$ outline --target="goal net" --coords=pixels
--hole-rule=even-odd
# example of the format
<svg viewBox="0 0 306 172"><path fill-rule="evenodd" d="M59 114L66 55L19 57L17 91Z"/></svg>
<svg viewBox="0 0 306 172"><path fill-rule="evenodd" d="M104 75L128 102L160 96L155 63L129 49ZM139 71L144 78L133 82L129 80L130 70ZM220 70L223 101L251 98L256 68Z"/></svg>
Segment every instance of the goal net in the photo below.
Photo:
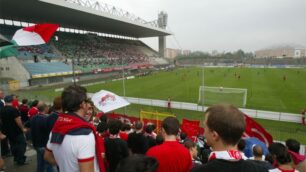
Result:
<svg viewBox="0 0 306 172"><path fill-rule="evenodd" d="M200 86L199 91L199 103L201 106L204 102L205 105L211 105L221 103L227 103L232 104L238 107L245 107L247 102L247 89L239 88L216 87L214 87Z"/></svg>

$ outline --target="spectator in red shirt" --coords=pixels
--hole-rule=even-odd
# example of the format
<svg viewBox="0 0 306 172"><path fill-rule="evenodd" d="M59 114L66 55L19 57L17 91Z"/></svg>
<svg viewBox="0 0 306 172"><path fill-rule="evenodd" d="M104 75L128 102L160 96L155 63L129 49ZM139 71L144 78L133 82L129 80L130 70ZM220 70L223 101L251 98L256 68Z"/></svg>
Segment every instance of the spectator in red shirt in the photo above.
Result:
<svg viewBox="0 0 306 172"><path fill-rule="evenodd" d="M24 123L29 120L28 114L29 108L27 104L28 103L28 99L24 99L23 98L22 103L19 107L20 108L18 108L21 114L21 118L23 122Z"/></svg>
<svg viewBox="0 0 306 172"><path fill-rule="evenodd" d="M128 132L129 132L131 128L132 127L128 124L123 123L120 130L119 135L119 136L122 140L127 141L128 139Z"/></svg>
<svg viewBox="0 0 306 172"><path fill-rule="evenodd" d="M16 108L17 110L19 107L18 96L13 94L12 97L13 95L13 99L12 106Z"/></svg>
<svg viewBox="0 0 306 172"><path fill-rule="evenodd" d="M32 103L30 110L28 112L28 116L30 120L33 116L34 116L38 114L38 109L37 108L39 101L38 100L34 100Z"/></svg>
<svg viewBox="0 0 306 172"><path fill-rule="evenodd" d="M146 154L148 156L150 156L156 158L159 164L158 171L159 172L189 172L192 166L192 162L189 150L177 141L176 137L179 131L179 126L180 126L179 122L176 118L172 117L168 117L163 121L162 126L162 134L165 140L163 144L150 148Z"/></svg>

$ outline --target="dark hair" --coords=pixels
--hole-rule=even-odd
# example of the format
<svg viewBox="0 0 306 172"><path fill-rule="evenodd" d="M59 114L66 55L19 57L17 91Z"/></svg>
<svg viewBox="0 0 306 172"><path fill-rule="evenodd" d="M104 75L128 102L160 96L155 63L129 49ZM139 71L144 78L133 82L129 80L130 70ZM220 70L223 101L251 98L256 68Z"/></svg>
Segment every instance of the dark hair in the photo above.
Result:
<svg viewBox="0 0 306 172"><path fill-rule="evenodd" d="M156 145L159 145L163 143L164 141L164 139L162 135L157 135L156 138Z"/></svg>
<svg viewBox="0 0 306 172"><path fill-rule="evenodd" d="M240 139L237 146L239 151L244 151L245 147L246 147L246 143L244 139Z"/></svg>
<svg viewBox="0 0 306 172"><path fill-rule="evenodd" d="M121 127L121 131L124 131L132 129L130 128L132 127L128 124L124 124L124 122Z"/></svg>
<svg viewBox="0 0 306 172"><path fill-rule="evenodd" d="M187 138L187 134L185 132L181 132L180 134L180 138L181 140L185 140Z"/></svg>
<svg viewBox="0 0 306 172"><path fill-rule="evenodd" d="M154 130L154 125L152 124L150 124L146 126L145 131L147 133L151 134Z"/></svg>
<svg viewBox="0 0 306 172"><path fill-rule="evenodd" d="M37 107L37 108L39 112L44 112L46 108L47 110L48 106L44 103L43 103L41 104Z"/></svg>
<svg viewBox="0 0 306 172"><path fill-rule="evenodd" d="M118 165L116 172L156 172L158 167L158 162L154 157L150 157L142 155L133 155L121 160Z"/></svg>
<svg viewBox="0 0 306 172"><path fill-rule="evenodd" d="M141 121L137 121L135 124L135 129L138 130L142 129L143 125Z"/></svg>
<svg viewBox="0 0 306 172"><path fill-rule="evenodd" d="M109 133L114 135L119 133L120 129L122 124L120 120L115 119L111 119L108 121L108 125Z"/></svg>
<svg viewBox="0 0 306 172"><path fill-rule="evenodd" d="M206 110L207 126L209 129L214 131L218 133L218 134L221 138L224 144L235 145L238 143L245 129L246 123L245 125L244 115L241 111L232 105L225 105L220 104L222 105L215 105L210 107Z"/></svg>
<svg viewBox="0 0 306 172"><path fill-rule="evenodd" d="M62 99L62 107L64 112L66 111L71 112L75 112L79 110L80 108L80 104L85 101L86 101L87 97L86 92L87 92L85 88L77 85L75 86L69 86L63 90L61 97Z"/></svg>
<svg viewBox="0 0 306 172"><path fill-rule="evenodd" d="M28 99L22 99L22 104L27 104L28 103Z"/></svg>
<svg viewBox="0 0 306 172"><path fill-rule="evenodd" d="M102 133L106 131L107 131L108 127L107 128L107 123L103 121L101 121L98 125L96 130L98 131L96 132Z"/></svg>
<svg viewBox="0 0 306 172"><path fill-rule="evenodd" d="M275 156L278 163L281 164L286 164L291 162L292 160L290 155L287 149L284 144L278 143L273 143L268 147L269 151L272 156L274 155Z"/></svg>
<svg viewBox="0 0 306 172"><path fill-rule="evenodd" d="M272 154L271 155L270 153L265 156L265 161L269 162L271 164L271 166L274 162Z"/></svg>
<svg viewBox="0 0 306 172"><path fill-rule="evenodd" d="M262 157L263 155L263 150L261 146L259 145L255 145L252 150L254 157Z"/></svg>
<svg viewBox="0 0 306 172"><path fill-rule="evenodd" d="M178 119L177 119L174 117L168 117L164 119L162 123L162 127L165 131L167 135L176 135L178 134L180 125Z"/></svg>
<svg viewBox="0 0 306 172"><path fill-rule="evenodd" d="M54 98L53 102L53 106L54 110L61 110L62 108L62 100L61 96L58 96Z"/></svg>
<svg viewBox="0 0 306 172"><path fill-rule="evenodd" d="M297 140L293 139L287 139L286 141L286 145L288 148L290 150L296 153L299 153L300 148L300 144Z"/></svg>
<svg viewBox="0 0 306 172"><path fill-rule="evenodd" d="M100 118L99 117L100 121L107 122L107 114L102 114Z"/></svg>
<svg viewBox="0 0 306 172"><path fill-rule="evenodd" d="M184 143L184 146L189 150L192 148L196 147L196 143L194 143L194 142L190 140L186 140Z"/></svg>
<svg viewBox="0 0 306 172"><path fill-rule="evenodd" d="M31 104L31 107L36 107L38 105L39 101L38 100L34 100Z"/></svg>

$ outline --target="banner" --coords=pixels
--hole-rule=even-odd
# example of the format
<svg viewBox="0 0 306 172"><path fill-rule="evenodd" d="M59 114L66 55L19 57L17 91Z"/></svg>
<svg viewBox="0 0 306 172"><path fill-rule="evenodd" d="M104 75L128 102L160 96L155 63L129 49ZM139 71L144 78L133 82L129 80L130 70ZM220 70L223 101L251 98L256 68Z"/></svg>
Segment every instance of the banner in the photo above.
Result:
<svg viewBox="0 0 306 172"><path fill-rule="evenodd" d="M273 139L271 135L259 124L254 120L253 119L246 115L244 115L245 119L246 127L245 131L243 135L245 137L255 137L259 139L260 141L264 142L267 146L273 143Z"/></svg>
<svg viewBox="0 0 306 172"><path fill-rule="evenodd" d="M197 136L199 133L199 129L200 121L193 121L185 119L182 120L181 128L182 132L186 133L188 137L190 137Z"/></svg>

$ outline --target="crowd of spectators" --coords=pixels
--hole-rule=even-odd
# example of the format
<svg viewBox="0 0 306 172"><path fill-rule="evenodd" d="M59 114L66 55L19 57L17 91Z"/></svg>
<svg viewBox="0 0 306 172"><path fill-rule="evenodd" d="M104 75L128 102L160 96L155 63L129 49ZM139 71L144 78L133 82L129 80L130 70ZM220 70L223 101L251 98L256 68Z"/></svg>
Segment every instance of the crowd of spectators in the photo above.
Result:
<svg viewBox="0 0 306 172"><path fill-rule="evenodd" d="M0 89L0 110L1 128L0 137L2 145L2 156L7 156L11 153L17 165L27 165L29 161L25 154L27 144L35 148L37 159L37 172L73 171L90 172L96 171L121 172L201 172L210 171L219 172L223 171L234 172L262 172L266 171L275 172L302 172L306 170L305 156L299 154L300 144L297 140L288 139L285 145L281 143L270 143L267 154L261 145L252 145L252 156L245 157L245 143L242 136L246 126L243 113L232 105L215 105L208 108L205 113L204 128L204 136L198 136L196 140L188 137L186 133L181 132L179 121L174 117L167 117L162 122L160 132L156 133L157 131L155 124L138 121L134 123L125 123L118 119L109 118L108 114L96 111L93 102L87 97L86 89L80 86L69 86L63 91L61 96L55 98L52 107L47 106L43 101L35 100L30 102L25 98L20 105L16 95L5 95ZM0 168L4 167L3 159L0 159Z"/></svg>
<svg viewBox="0 0 306 172"><path fill-rule="evenodd" d="M59 34L59 41L53 41L54 45L60 50L65 57L70 59L75 57L75 64L81 67L92 67L100 65L107 65L111 66L122 65L122 64L127 65L137 63L149 63L149 57L138 47L145 47L140 41L111 38L101 37L94 34L87 34L81 35L80 33L77 37L73 34L67 34Z"/></svg>

